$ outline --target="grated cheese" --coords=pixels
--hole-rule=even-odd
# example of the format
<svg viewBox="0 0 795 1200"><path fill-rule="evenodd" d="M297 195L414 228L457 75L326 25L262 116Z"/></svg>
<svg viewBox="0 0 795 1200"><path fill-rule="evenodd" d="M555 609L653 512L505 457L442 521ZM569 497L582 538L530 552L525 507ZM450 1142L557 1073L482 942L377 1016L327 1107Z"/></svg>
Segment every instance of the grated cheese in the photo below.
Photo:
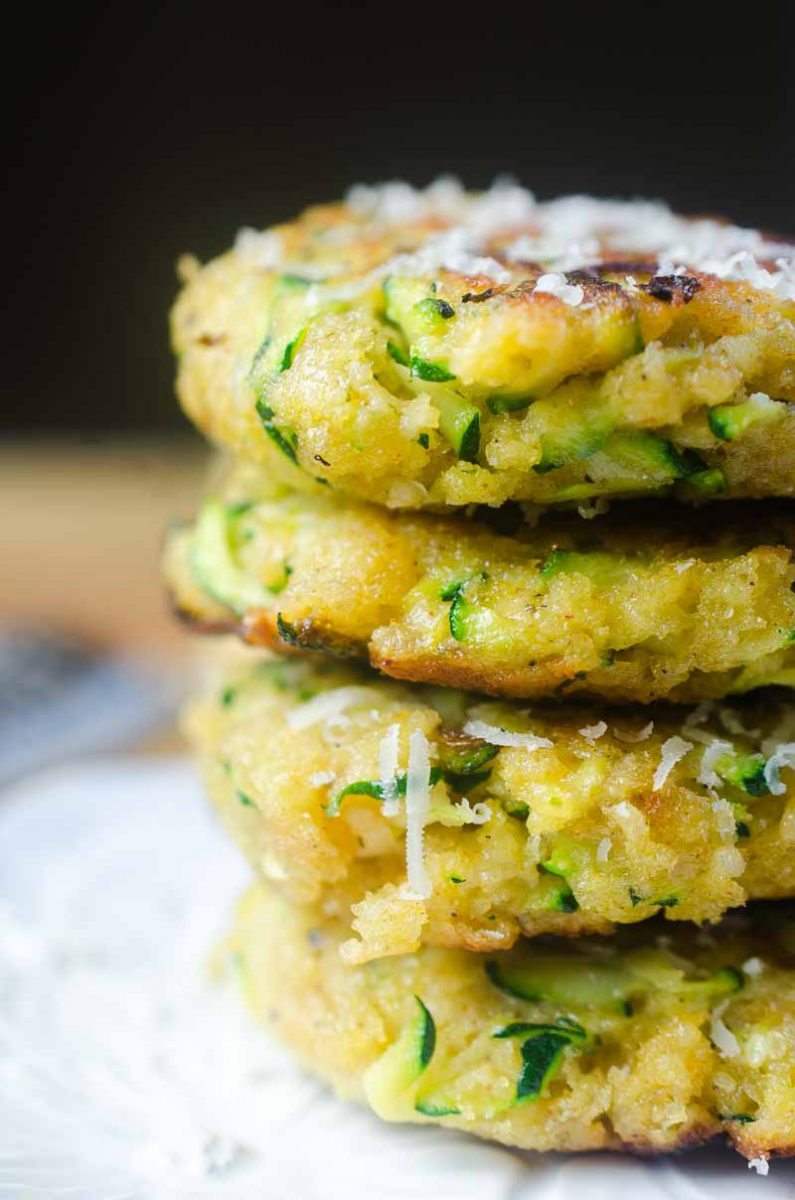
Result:
<svg viewBox="0 0 795 1200"><path fill-rule="evenodd" d="M700 725L704 723L712 713L715 707L714 701L706 700L698 704L688 715L683 724L683 728L689 730L694 726Z"/></svg>
<svg viewBox="0 0 795 1200"><path fill-rule="evenodd" d="M590 742L594 742L603 736L607 732L608 728L607 724L603 720L593 725L583 727L578 731L584 738Z"/></svg>
<svg viewBox="0 0 795 1200"><path fill-rule="evenodd" d="M610 501L605 497L598 497L576 506L578 514L582 519L591 520L610 511Z"/></svg>
<svg viewBox="0 0 795 1200"><path fill-rule="evenodd" d="M781 768L795 768L795 742L779 744L765 763L764 774L764 779L772 795L783 795L788 789L780 777Z"/></svg>
<svg viewBox="0 0 795 1200"><path fill-rule="evenodd" d="M769 1173L769 1162L767 1158L761 1155L757 1157L750 1159L747 1164L748 1168L754 1170L760 1177L766 1177Z"/></svg>
<svg viewBox="0 0 795 1200"><path fill-rule="evenodd" d="M609 837L605 837L600 842L597 848L596 855L596 861L600 863L604 863L608 861L609 854L612 847L612 841Z"/></svg>
<svg viewBox="0 0 795 1200"><path fill-rule="evenodd" d="M488 803L484 801L480 801L472 805L468 798L465 797L460 800L456 806L463 815L463 824L481 825L486 823L491 819L492 811Z"/></svg>
<svg viewBox="0 0 795 1200"><path fill-rule="evenodd" d="M422 506L428 495L428 490L420 481L406 480L397 480L391 484L386 500L387 508L394 509Z"/></svg>
<svg viewBox="0 0 795 1200"><path fill-rule="evenodd" d="M430 764L428 743L423 731L417 730L410 735L406 793L406 855L409 898L426 899L430 896L432 888L424 860L423 845L425 824L430 805Z"/></svg>
<svg viewBox="0 0 795 1200"><path fill-rule="evenodd" d="M281 265L284 255L284 250L282 240L279 234L272 230L260 231L247 227L239 229L235 240L234 249L239 256L252 265L268 269L272 269Z"/></svg>
<svg viewBox="0 0 795 1200"><path fill-rule="evenodd" d="M633 744L640 743L648 739L652 735L654 728L654 722L651 721L639 731L635 732L629 731L621 731L614 728L614 735L617 740L626 743Z"/></svg>
<svg viewBox="0 0 795 1200"><path fill-rule="evenodd" d="M543 293L555 296L571 307L575 307L582 303L585 294L583 288L577 284L569 284L563 274L550 273L540 276L534 288L534 293Z"/></svg>
<svg viewBox="0 0 795 1200"><path fill-rule="evenodd" d="M711 808L714 815L718 832L723 839L734 841L736 834L736 820L734 811L729 801L720 799L712 801Z"/></svg>
<svg viewBox="0 0 795 1200"><path fill-rule="evenodd" d="M643 840L648 835L648 824L644 814L637 808L625 800L608 807L605 811L608 818L616 823L623 832L629 842L637 842Z"/></svg>
<svg viewBox="0 0 795 1200"><path fill-rule="evenodd" d="M652 785L654 791L660 790L665 783L674 767L693 747L693 743L689 742L677 735L674 735L663 743L661 750L661 758L654 775Z"/></svg>
<svg viewBox="0 0 795 1200"><path fill-rule="evenodd" d="M321 770L315 772L309 776L307 781L313 788L319 788L327 786L333 783L336 777L334 772Z"/></svg>
<svg viewBox="0 0 795 1200"><path fill-rule="evenodd" d="M713 768L715 764L725 753L732 753L733 749L731 743L719 739L709 740L702 754L698 782L707 787L715 789L721 786L723 781Z"/></svg>
<svg viewBox="0 0 795 1200"><path fill-rule="evenodd" d="M504 747L524 748L530 750L545 748L550 748L554 745L550 739L529 733L513 732L480 720L470 720L464 725L463 732L473 737L479 738L497 746Z"/></svg>
<svg viewBox="0 0 795 1200"><path fill-rule="evenodd" d="M442 220L456 227L468 239L465 253L479 257L478 243L503 233L515 235L504 251L510 262L547 264L555 273L594 264L615 252L656 257L659 274L683 276L694 270L715 275L723 279L744 281L785 299L795 299L795 249L791 244L769 241L761 232L710 219L690 219L674 214L666 204L654 201L602 199L577 194L539 203L531 192L508 179L499 179L484 193L468 194L458 180L446 175L421 190L401 181L351 187L345 201L350 212L361 219L390 224ZM493 274L494 280L508 282L504 267L493 258L458 266L439 262L467 274ZM243 231L243 246L256 246L250 239L253 231Z"/></svg>
<svg viewBox="0 0 795 1200"><path fill-rule="evenodd" d="M340 716L348 709L357 705L371 705L375 694L371 688L355 685L341 687L324 692L308 700L296 708L289 710L286 716L286 722L291 729L297 731L303 730L321 722L325 723Z"/></svg>
<svg viewBox="0 0 795 1200"><path fill-rule="evenodd" d="M736 1037L722 1020L722 1015L726 1008L729 1001L725 1001L712 1012L710 1031L710 1039L723 1056L727 1058L735 1058L740 1056L740 1046Z"/></svg>
<svg viewBox="0 0 795 1200"><path fill-rule="evenodd" d="M396 776L398 767L400 728L398 724L390 725L380 743L379 750L379 778L382 791L382 798L381 811L386 818L396 816L399 810L399 799Z"/></svg>
<svg viewBox="0 0 795 1200"><path fill-rule="evenodd" d="M766 965L763 960L758 957L751 957L742 964L742 970L748 977L757 977L764 971Z"/></svg>
<svg viewBox="0 0 795 1200"><path fill-rule="evenodd" d="M726 707L721 707L718 711L718 718L725 729L730 733L736 736L758 737L761 732L759 729L747 728L733 709Z"/></svg>

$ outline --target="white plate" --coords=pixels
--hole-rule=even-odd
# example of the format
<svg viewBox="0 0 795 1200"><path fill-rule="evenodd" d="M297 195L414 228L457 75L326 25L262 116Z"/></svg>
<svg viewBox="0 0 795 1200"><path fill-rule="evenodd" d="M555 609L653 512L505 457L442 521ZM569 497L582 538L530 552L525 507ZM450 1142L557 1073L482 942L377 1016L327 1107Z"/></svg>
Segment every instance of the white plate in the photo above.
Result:
<svg viewBox="0 0 795 1200"><path fill-rule="evenodd" d="M204 966L208 955L248 874L206 813L190 768L182 760L118 761L81 764L40 776L5 794L0 804L0 1195L18 1200L65 1197L75 1200L338 1200L423 1199L448 1200L631 1200L779 1199L795 1196L795 1162L773 1162L768 1178L760 1179L731 1151L712 1149L651 1162L616 1155L542 1156L519 1154L434 1128L384 1126L369 1114L336 1101L253 1026L236 1001L209 982Z"/></svg>

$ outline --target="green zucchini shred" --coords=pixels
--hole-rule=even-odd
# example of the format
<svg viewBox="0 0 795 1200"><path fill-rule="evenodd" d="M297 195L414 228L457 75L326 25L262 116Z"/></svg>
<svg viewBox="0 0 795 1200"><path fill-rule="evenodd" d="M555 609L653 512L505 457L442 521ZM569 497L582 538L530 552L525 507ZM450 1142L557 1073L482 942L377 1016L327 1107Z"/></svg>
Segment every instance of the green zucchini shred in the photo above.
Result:
<svg viewBox="0 0 795 1200"><path fill-rule="evenodd" d="M299 633L296 627L284 618L281 612L277 612L276 619L277 631L281 639L288 645L298 646L302 645Z"/></svg>
<svg viewBox="0 0 795 1200"><path fill-rule="evenodd" d="M364 795L382 801L384 797L384 788L382 782L375 780L363 780L353 782L342 789L325 805L323 810L327 816L334 817L339 815L342 802L348 795ZM405 798L407 786L407 771L399 771L395 777L397 795ZM442 779L443 775L441 768L435 766L430 768L429 777L429 787L433 787Z"/></svg>
<svg viewBox="0 0 795 1200"><path fill-rule="evenodd" d="M495 1038L522 1037L520 1049L522 1064L514 1098L517 1104L538 1099L561 1066L564 1052L572 1047L582 1045L587 1039L586 1031L575 1022L552 1025L538 1025L516 1021L494 1034Z"/></svg>
<svg viewBox="0 0 795 1200"><path fill-rule="evenodd" d="M423 326L431 333L439 331L443 326L445 322L455 317L455 310L449 302L439 297L431 296L420 300L413 305L413 312Z"/></svg>
<svg viewBox="0 0 795 1200"><path fill-rule="evenodd" d="M508 816L517 819L521 821L526 822L530 812L529 806L523 802L518 802L510 798L502 799L502 807Z"/></svg>
<svg viewBox="0 0 795 1200"><path fill-rule="evenodd" d="M740 437L752 426L762 423L770 423L781 419L785 414L785 406L763 394L758 394L739 404L721 405L709 410L708 423L711 431L719 440L732 441Z"/></svg>
<svg viewBox="0 0 795 1200"><path fill-rule="evenodd" d="M727 783L743 791L750 796L757 798L769 795L770 789L765 777L766 757L759 753L744 754L735 752L722 755L713 765L716 774Z"/></svg>
<svg viewBox="0 0 795 1200"><path fill-rule="evenodd" d="M459 1115L461 1110L455 1106L419 1099L415 1104L415 1110L423 1115L430 1117L438 1118L446 1116Z"/></svg>
<svg viewBox="0 0 795 1200"><path fill-rule="evenodd" d="M256 401L256 411L262 422L264 430L274 443L293 463L297 465L297 457L298 435L293 431L273 423L274 412L261 398Z"/></svg>
<svg viewBox="0 0 795 1200"><path fill-rule="evenodd" d="M524 411L534 403L538 397L524 395L516 396L495 394L488 398L487 403L490 412L495 415L512 412Z"/></svg>
<svg viewBox="0 0 795 1200"><path fill-rule="evenodd" d="M550 900L549 907L554 911L570 913L578 910L580 906L570 886L566 882L562 882L550 895Z"/></svg>
<svg viewBox="0 0 795 1200"><path fill-rule="evenodd" d="M409 364L412 375L427 382L443 383L455 380L456 376L449 369L446 364L438 361L427 360L412 352L409 360Z"/></svg>
<svg viewBox="0 0 795 1200"><path fill-rule="evenodd" d="M278 373L283 373L292 367L297 353L306 338L307 330L305 326L292 340L288 342L283 352L282 357L277 368Z"/></svg>
<svg viewBox="0 0 795 1200"><path fill-rule="evenodd" d="M457 776L465 776L475 774L488 762L492 761L499 752L499 747L484 742L471 748L458 748L446 746L440 747L440 760L445 772Z"/></svg>
<svg viewBox="0 0 795 1200"><path fill-rule="evenodd" d="M291 273L285 273L280 276L278 280L279 286L290 289L306 290L311 286L313 282L319 282L318 280L314 280L307 277Z"/></svg>
<svg viewBox="0 0 795 1200"><path fill-rule="evenodd" d="M408 353L401 348L398 344L391 340L387 340L387 351L390 357L397 363L402 366L406 367L410 367L410 359Z"/></svg>
<svg viewBox="0 0 795 1200"><path fill-rule="evenodd" d="M448 585L439 592L440 600L450 603L448 618L450 632L453 638L459 642L465 640L466 634L466 618L469 606L463 593L467 581L459 580Z"/></svg>
<svg viewBox="0 0 795 1200"><path fill-rule="evenodd" d="M372 1107L381 1115L394 1117L404 1111L404 1104L412 1107L415 1102L412 1090L432 1059L436 1043L436 1028L432 1015L420 997L414 995L418 1012L403 1028L396 1041L391 1044L376 1062L369 1067L364 1078L365 1094Z"/></svg>
<svg viewBox="0 0 795 1200"><path fill-rule="evenodd" d="M415 999L421 1011L422 1018L419 1051L419 1059L421 1070L425 1069L432 1059L436 1043L436 1027L433 1017L420 997L415 995Z"/></svg>
<svg viewBox="0 0 795 1200"><path fill-rule="evenodd" d="M272 595L278 595L283 592L289 581L293 573L293 568L286 560L283 566L283 574L281 579L274 583L266 586L266 590Z"/></svg>

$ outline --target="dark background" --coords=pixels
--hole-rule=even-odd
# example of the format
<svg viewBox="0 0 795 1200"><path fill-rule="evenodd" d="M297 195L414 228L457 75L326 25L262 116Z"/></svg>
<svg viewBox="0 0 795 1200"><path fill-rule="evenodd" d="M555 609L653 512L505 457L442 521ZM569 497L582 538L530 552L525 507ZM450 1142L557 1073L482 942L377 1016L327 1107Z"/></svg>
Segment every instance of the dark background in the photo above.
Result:
<svg viewBox="0 0 795 1200"><path fill-rule="evenodd" d="M351 182L403 178L419 184L451 171L475 188L508 171L543 197L569 191L663 197L685 212L722 211L736 221L795 233L795 24L792 3L732 8L541 4L493 10L430 5L424 10L330 7L322 20L307 7L239 9L235 6L65 6L37 10L27 52L20 48L17 122L9 152L12 210L5 229L12 270L6 331L8 372L1 420L6 431L102 437L108 432L183 428L173 396L165 314L175 291L174 260L187 249L205 259L223 250L241 224L264 225L288 218L308 203L338 197ZM6 62L13 66L17 43L7 42Z"/></svg>

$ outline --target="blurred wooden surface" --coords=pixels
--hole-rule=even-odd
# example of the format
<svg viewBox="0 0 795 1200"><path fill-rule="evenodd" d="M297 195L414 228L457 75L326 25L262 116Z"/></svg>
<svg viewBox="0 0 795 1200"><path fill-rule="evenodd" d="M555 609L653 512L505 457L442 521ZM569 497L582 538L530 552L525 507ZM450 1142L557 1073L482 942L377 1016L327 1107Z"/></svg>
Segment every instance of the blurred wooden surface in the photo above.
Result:
<svg viewBox="0 0 795 1200"><path fill-rule="evenodd" d="M0 447L0 514L3 548L0 557L0 621L2 625L42 626L82 636L97 646L178 662L190 653L185 632L171 616L158 577L158 559L164 531L170 520L189 517L195 510L211 454L196 438L183 440L122 442L96 440L70 443L12 442Z"/></svg>

